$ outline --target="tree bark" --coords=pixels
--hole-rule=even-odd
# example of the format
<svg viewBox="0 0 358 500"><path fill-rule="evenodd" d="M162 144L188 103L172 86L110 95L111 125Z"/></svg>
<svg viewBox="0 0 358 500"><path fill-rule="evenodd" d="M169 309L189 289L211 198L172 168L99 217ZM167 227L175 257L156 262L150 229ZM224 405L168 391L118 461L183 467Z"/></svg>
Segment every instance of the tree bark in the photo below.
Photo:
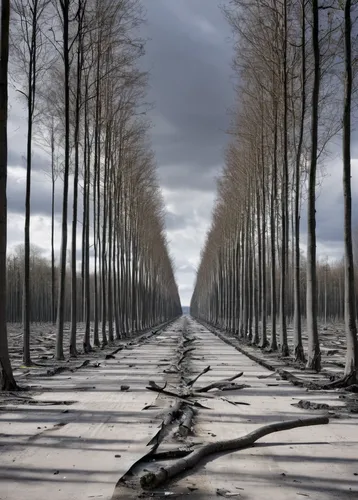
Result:
<svg viewBox="0 0 358 500"><path fill-rule="evenodd" d="M308 206L307 215L308 219L307 238L307 317L308 351L307 368L320 371L321 367L321 356L319 342L317 322L317 286L316 263L316 210L315 205L316 183L317 158L318 136L318 114L320 83L320 60L319 37L319 13L318 0L312 0L312 37L314 61L314 78L311 109L312 118L311 125L311 155L308 176Z"/></svg>
<svg viewBox="0 0 358 500"><path fill-rule="evenodd" d="M294 211L294 341L295 359L304 362L305 358L302 342L301 315L300 286L301 286L300 259L300 202L301 162L306 106L306 37L305 6L306 0L301 0L302 21L301 54L301 107L300 126L298 143L296 156L295 175L295 188Z"/></svg>
<svg viewBox="0 0 358 500"><path fill-rule="evenodd" d="M7 330L7 290L6 283L7 270L6 266L7 236L7 131L8 107L8 68L9 46L10 0L2 0L1 5L0 72L0 390L16 390L17 386L14 378L9 357Z"/></svg>
<svg viewBox="0 0 358 500"><path fill-rule="evenodd" d="M344 8L344 35L345 57L345 88L343 118L343 182L344 204L344 263L345 275L344 298L345 308L344 312L345 322L345 329L347 344L345 369L344 374L350 379L350 383L358 383L358 350L355 299L354 266L352 236L352 208L351 185L351 111L352 89L352 59L351 36L352 31L351 10L352 3L351 0L346 0Z"/></svg>
<svg viewBox="0 0 358 500"><path fill-rule="evenodd" d="M52 119L51 134L51 182L52 186L51 195L51 310L52 322L55 326L56 320L56 314L55 291L55 258L54 241L55 233L54 235L55 207L55 185L56 181L55 166L55 150L54 127L54 123Z"/></svg>
<svg viewBox="0 0 358 500"><path fill-rule="evenodd" d="M32 145L32 140L33 120L36 91L36 64L37 60L38 0L33 0L32 4L30 8L29 19L24 19L25 22L30 24L31 28L31 37L29 37L27 28L26 33L26 37L28 44L28 56L29 58L27 80L27 146L26 171L25 217L24 240L24 275L23 308L23 362L25 366L31 366L30 345L31 297L30 278L30 242L31 192ZM19 14L27 17L27 10L26 8Z"/></svg>
<svg viewBox="0 0 358 500"><path fill-rule="evenodd" d="M69 181L70 151L70 82L69 36L69 10L70 0L60 0L60 8L62 13L63 33L63 58L65 78L64 79L64 90L65 96L64 100L65 106L65 145L64 152L65 156L64 167L63 201L62 214L62 230L61 239L59 289L58 301L57 320L56 353L56 359L60 360L64 360L63 345L63 335L64 325L65 303L66 269L67 245L67 235L68 199Z"/></svg>

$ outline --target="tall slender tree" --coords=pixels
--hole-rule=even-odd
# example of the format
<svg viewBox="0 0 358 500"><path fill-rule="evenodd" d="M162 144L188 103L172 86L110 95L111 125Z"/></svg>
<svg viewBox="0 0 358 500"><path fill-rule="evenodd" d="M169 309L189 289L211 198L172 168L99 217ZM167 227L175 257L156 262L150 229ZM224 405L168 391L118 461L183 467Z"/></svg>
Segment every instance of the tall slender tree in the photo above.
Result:
<svg viewBox="0 0 358 500"><path fill-rule="evenodd" d="M312 18L312 41L314 62L313 83L311 106L311 146L308 178L307 239L307 320L308 345L307 368L313 369L317 371L321 370L321 357L318 333L317 318L317 285L316 262L316 185L317 165L318 143L319 109L319 101L321 70L320 59L319 32L319 9L318 0L312 0L311 8Z"/></svg>
<svg viewBox="0 0 358 500"><path fill-rule="evenodd" d="M37 82L44 72L46 62L41 25L42 19L49 0L15 0L13 5L14 15L16 22L13 38L13 52L18 63L17 74L20 74L20 79L25 76L23 88L16 89L25 97L27 109L27 135L26 158L26 184L24 246L24 280L23 303L23 361L26 366L31 365L30 344L31 303L30 270L30 228L31 206L31 179L32 157L33 130L35 115Z"/></svg>
<svg viewBox="0 0 358 500"><path fill-rule="evenodd" d="M358 344L357 335L354 272L353 246L352 239L352 206L351 183L351 118L352 96L353 73L352 68L352 21L351 16L352 4L352 0L345 0L344 9L344 62L345 72L343 122L343 182L344 204L344 258L345 280L344 291L345 313L345 328L347 343L346 361L345 370L345 376L349 383L357 383L358 379Z"/></svg>
<svg viewBox="0 0 358 500"><path fill-rule="evenodd" d="M7 237L7 157L8 153L7 146L8 93L8 69L9 47L10 4L9 0L2 0L1 5L0 62L0 390L16 390L17 386L13 374L9 357L7 330L7 283L6 276L7 272L6 265Z"/></svg>

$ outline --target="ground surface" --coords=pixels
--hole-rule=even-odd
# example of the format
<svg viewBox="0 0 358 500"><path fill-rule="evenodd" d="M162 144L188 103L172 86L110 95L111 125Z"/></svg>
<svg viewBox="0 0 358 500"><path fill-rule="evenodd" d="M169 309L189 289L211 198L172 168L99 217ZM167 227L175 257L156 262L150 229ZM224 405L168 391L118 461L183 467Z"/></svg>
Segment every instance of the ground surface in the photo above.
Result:
<svg viewBox="0 0 358 500"><path fill-rule="evenodd" d="M357 414L348 412L341 392L311 391L293 386L247 357L196 322L182 318L162 332L133 343L109 356L110 350L99 353L85 366L51 376L47 376L43 369L28 371L20 381L32 386L32 391L2 396L0 404L0 496L1 500L36 499L77 499L186 498L208 500L222 497L255 500L270 498L289 500L305 497L316 500L354 499L358 497L358 449ZM138 485L138 478L148 470L156 470L170 462L156 462L150 457L131 468L135 463L152 449L148 444L153 437L175 398L147 390L148 382L153 380L160 385L167 381L167 389L174 390L208 366L212 369L202 376L194 386L199 387L231 376L240 371L245 373L237 382L251 387L225 392L213 390L199 401L210 409L197 408L191 433L187 438L177 437L175 421L161 439L157 452L241 436L265 424L294 418L330 413L330 424L285 431L262 438L253 448L212 457L185 475L151 492L142 492ZM192 349L179 364L184 330L190 336ZM292 405L306 406L301 401L330 405L324 409L312 411ZM121 386L129 386L129 390L121 390Z"/></svg>

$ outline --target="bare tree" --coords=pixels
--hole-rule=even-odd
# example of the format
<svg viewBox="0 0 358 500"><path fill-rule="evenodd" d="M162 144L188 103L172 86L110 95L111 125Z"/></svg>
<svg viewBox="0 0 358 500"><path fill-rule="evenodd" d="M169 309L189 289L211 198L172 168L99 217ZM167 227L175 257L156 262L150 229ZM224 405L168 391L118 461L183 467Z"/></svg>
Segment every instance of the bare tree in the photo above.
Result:
<svg viewBox="0 0 358 500"><path fill-rule="evenodd" d="M13 6L17 24L13 39L13 51L16 57L20 71L20 76L26 79L22 89L16 89L25 97L27 106L27 137L26 160L26 198L25 202L24 273L23 312L23 361L26 366L31 365L30 348L31 297L30 290L30 228L31 206L31 179L32 157L33 128L35 116L37 83L38 79L44 71L44 66L47 57L43 54L43 43L41 25L41 18L50 0L15 0Z"/></svg>
<svg viewBox="0 0 358 500"><path fill-rule="evenodd" d="M344 295L345 299L345 327L347 342L347 347L345 373L346 380L350 383L357 383L358 379L358 347L355 302L354 265L352 235L352 206L351 183L351 116L353 75L352 68L352 20L351 18L352 0L345 0L344 9L344 37L345 59L345 85L343 119L343 182L344 204L344 249L345 259L344 263L345 275Z"/></svg>
<svg viewBox="0 0 358 500"><path fill-rule="evenodd" d="M7 129L8 107L8 69L9 45L10 2L6 0L2 0L1 5L0 68L0 390L16 390L17 386L13 376L12 370L9 357L7 331L7 324L6 309L7 299L6 276L7 215Z"/></svg>
<svg viewBox="0 0 358 500"><path fill-rule="evenodd" d="M63 179L64 179L63 192L62 221L61 243L60 262L59 286L57 316L56 358L60 360L64 359L63 346L64 315L65 301L66 269L67 247L67 231L69 178L70 170L70 66L71 62L70 60L71 42L69 30L71 5L74 0L60 0L57 11L61 21L62 31L62 37L61 54L63 62L64 76L64 104L65 126L64 166Z"/></svg>
<svg viewBox="0 0 358 500"><path fill-rule="evenodd" d="M321 76L320 59L319 34L319 11L318 0L312 0L312 39L314 62L314 79L312 92L311 111L311 147L308 177L308 204L307 215L308 219L307 232L307 315L308 347L307 368L313 369L319 371L321 368L321 356L319 342L317 322L317 287L316 264L316 179L317 165L318 143L318 129L320 80Z"/></svg>

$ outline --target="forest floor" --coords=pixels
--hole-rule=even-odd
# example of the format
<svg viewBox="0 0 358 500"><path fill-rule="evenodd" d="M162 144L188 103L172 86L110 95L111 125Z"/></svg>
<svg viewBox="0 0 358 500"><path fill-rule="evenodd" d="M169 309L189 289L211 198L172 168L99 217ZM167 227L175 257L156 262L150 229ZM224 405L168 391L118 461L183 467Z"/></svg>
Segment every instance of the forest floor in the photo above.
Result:
<svg viewBox="0 0 358 500"><path fill-rule="evenodd" d="M0 395L0 499L58 500L160 498L186 498L196 500L211 500L219 498L294 500L303 497L316 500L340 500L358 498L358 445L357 432L358 414L351 411L358 395L341 390L316 390L294 386L280 374L280 367L270 371L237 350L228 337L220 337L192 319L181 318L157 333L141 336L69 362L66 371L50 372L51 359L41 359L45 366L23 370L20 360L15 371L21 386L27 385L31 390ZM265 436L253 446L239 451L216 454L206 458L193 469L162 485L149 490L141 490L140 479L150 471L155 472L176 462L168 459L168 453L185 455L204 444L241 436L266 424L300 418L328 414L329 424L294 429ZM199 392L205 385L229 378L243 371L236 387ZM198 392L189 394L190 381L209 365L210 369L191 386ZM247 345L261 356L271 356ZM38 356L48 356L49 343L45 353ZM165 391L183 396L166 395Z"/></svg>

